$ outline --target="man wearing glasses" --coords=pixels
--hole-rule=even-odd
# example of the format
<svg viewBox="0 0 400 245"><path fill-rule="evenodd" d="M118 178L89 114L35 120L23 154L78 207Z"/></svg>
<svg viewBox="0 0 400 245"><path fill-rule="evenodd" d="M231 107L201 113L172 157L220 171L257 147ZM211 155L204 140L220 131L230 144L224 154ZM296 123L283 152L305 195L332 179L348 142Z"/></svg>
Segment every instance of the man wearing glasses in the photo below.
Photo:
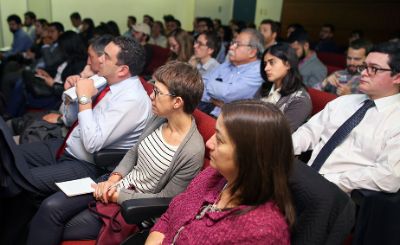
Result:
<svg viewBox="0 0 400 245"><path fill-rule="evenodd" d="M366 189L387 192L397 192L400 187L400 96L399 92L400 84L400 43L383 43L374 47L367 57L364 64L358 67L361 76L359 89L363 94L357 94L340 97L329 103L321 112L317 114L295 132L292 137L296 155L308 150L313 150L311 158L308 164L327 179L335 184L344 191L349 193L354 189Z"/></svg>
<svg viewBox="0 0 400 245"><path fill-rule="evenodd" d="M228 60L212 71L203 77L205 88L199 108L205 112L217 117L220 113L220 109L224 103L242 99L250 99L256 97L263 82L260 72L260 58L264 49L264 43L263 36L257 31L253 29L244 29L229 46Z"/></svg>

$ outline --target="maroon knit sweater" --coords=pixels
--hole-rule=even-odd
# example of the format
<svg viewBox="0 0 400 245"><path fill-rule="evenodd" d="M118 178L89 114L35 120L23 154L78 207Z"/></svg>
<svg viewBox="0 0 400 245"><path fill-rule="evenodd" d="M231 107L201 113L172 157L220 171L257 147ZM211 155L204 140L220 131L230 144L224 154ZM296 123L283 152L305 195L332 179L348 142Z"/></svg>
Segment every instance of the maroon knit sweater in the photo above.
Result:
<svg viewBox="0 0 400 245"><path fill-rule="evenodd" d="M244 214L238 215L233 212L250 207L243 205L226 211L214 212L207 212L199 221L195 217L199 212L204 204L214 203L223 187L227 181L214 169L210 167L200 173L191 183L186 191L173 199L168 209L157 222L151 231L157 231L162 233L166 236L162 244L171 244L178 230L184 226L177 238L176 244L290 244L290 236L288 226L282 214L274 202L270 201Z"/></svg>

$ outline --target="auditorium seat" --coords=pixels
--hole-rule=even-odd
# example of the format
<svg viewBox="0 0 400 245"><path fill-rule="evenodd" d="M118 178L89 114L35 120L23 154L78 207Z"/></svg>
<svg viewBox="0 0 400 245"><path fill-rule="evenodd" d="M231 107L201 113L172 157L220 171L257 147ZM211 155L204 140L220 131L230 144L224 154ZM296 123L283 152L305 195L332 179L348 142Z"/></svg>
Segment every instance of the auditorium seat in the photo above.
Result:
<svg viewBox="0 0 400 245"><path fill-rule="evenodd" d="M317 55L321 62L327 66L329 65L330 66L338 67L342 69L344 69L346 66L346 55L342 54L333 53L325 52L317 52Z"/></svg>
<svg viewBox="0 0 400 245"><path fill-rule="evenodd" d="M314 115L323 109L327 103L336 98L337 98L337 96L333 94L318 90L311 88L307 88L307 90L311 98L312 104L312 111L311 115Z"/></svg>

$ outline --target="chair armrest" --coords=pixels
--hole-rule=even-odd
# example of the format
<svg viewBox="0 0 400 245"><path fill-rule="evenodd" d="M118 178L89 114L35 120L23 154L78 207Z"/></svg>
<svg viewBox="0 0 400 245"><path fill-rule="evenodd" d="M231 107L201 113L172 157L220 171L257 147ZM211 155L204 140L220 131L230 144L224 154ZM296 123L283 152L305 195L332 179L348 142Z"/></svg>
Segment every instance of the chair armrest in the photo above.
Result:
<svg viewBox="0 0 400 245"><path fill-rule="evenodd" d="M161 216L167 209L172 198L144 198L140 199L136 199L128 200L122 203L121 208L121 213L125 220L129 224L139 224L145 220L152 218Z"/></svg>
<svg viewBox="0 0 400 245"><path fill-rule="evenodd" d="M128 150L124 149L105 149L94 153L94 161L96 165L100 167L105 168L112 170L122 159L125 155Z"/></svg>

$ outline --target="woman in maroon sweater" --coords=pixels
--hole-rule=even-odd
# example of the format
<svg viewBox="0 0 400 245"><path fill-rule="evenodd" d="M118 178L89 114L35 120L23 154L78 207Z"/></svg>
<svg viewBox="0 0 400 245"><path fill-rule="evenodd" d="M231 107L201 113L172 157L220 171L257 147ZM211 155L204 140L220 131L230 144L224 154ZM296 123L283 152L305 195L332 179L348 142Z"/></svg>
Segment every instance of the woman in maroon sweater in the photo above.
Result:
<svg viewBox="0 0 400 245"><path fill-rule="evenodd" d="M288 185L288 177L293 161L293 153L290 129L282 113L272 104L247 100L224 105L216 125L216 133L207 143L211 156L210 167L206 169L195 178L184 193L174 198L165 214L157 221L145 244L290 244L290 237L289 228L294 222L295 214Z"/></svg>

